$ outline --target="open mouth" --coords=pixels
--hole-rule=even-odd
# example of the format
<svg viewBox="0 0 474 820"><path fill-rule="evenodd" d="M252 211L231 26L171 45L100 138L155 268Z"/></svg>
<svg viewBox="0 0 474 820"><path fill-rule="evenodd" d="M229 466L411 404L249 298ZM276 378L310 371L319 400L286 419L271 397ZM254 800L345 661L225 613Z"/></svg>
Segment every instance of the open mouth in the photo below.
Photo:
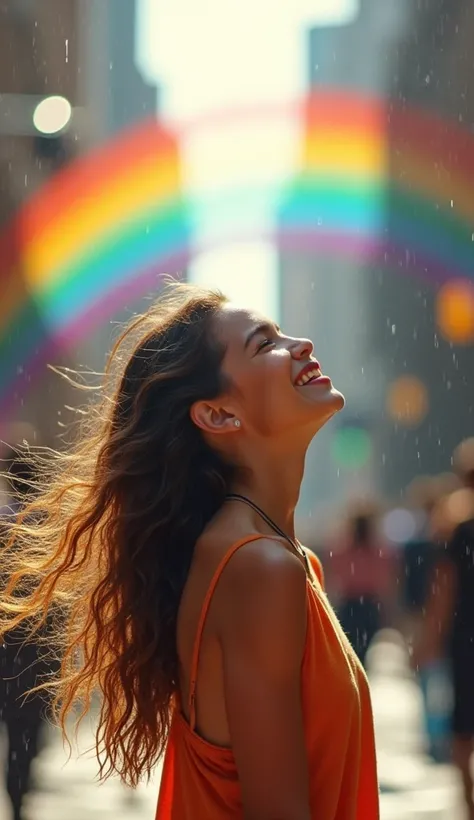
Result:
<svg viewBox="0 0 474 820"><path fill-rule="evenodd" d="M301 387L316 381L317 380L322 378L326 379L328 378L323 376L319 366L319 362L311 362L302 369L295 380L294 384Z"/></svg>
<svg viewBox="0 0 474 820"><path fill-rule="evenodd" d="M298 378L296 382L295 381L296 386L303 386L312 382L319 378L322 375L320 370L316 369L306 373L302 376Z"/></svg>

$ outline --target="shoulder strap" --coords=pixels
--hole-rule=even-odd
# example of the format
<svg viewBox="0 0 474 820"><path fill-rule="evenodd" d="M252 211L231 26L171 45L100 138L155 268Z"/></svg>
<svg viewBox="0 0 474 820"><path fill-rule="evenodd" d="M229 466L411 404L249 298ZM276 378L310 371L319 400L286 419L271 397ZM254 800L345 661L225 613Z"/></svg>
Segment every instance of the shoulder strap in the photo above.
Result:
<svg viewBox="0 0 474 820"><path fill-rule="evenodd" d="M218 565L213 575L205 597L203 602L194 642L190 674L190 682L188 703L190 728L194 731L195 727L196 715L195 703L196 697L196 690L199 656L203 631L210 604L214 591L222 573L228 563L238 549L247 544L259 539L268 538L268 535L256 534L251 536L247 536L234 543L225 554Z"/></svg>

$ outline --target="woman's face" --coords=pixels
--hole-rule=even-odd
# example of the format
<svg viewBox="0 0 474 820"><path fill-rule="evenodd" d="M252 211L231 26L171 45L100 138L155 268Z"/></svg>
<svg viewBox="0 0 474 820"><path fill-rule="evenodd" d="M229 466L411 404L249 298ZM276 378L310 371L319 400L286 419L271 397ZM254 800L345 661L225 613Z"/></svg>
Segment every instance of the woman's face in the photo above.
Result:
<svg viewBox="0 0 474 820"><path fill-rule="evenodd" d="M228 304L219 311L215 327L219 340L225 344L226 352L222 367L224 374L230 378L232 385L229 395L243 431L269 437L303 430L312 436L339 410L344 406L344 396L333 387L330 377L321 374L320 365L314 357L312 341L287 336L270 320L253 312Z"/></svg>

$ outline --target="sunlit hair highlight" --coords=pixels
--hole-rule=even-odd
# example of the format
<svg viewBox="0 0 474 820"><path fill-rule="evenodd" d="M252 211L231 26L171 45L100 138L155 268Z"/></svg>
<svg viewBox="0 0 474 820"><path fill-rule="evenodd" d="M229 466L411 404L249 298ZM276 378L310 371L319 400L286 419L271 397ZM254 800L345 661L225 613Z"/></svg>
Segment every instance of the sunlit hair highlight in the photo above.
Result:
<svg viewBox="0 0 474 820"><path fill-rule="evenodd" d="M53 687L55 712L65 733L68 715L79 706L79 719L87 713L95 691L102 697L96 739L102 779L116 771L132 787L151 770L164 750L180 674L176 646L176 625L179 602L197 538L222 503L235 469L208 446L189 414L195 400L216 398L225 387L220 369L225 350L213 335L213 319L226 300L221 293L176 284L144 315L134 320L118 341L111 354L99 405L88 411L76 443L65 452L36 458L40 475L33 498L12 526L8 542L2 553L1 573L10 579L0 599L0 634L23 624L30 635L38 635L48 623L47 644L57 647L61 660L61 674L47 685ZM132 354L124 351L133 342Z"/></svg>

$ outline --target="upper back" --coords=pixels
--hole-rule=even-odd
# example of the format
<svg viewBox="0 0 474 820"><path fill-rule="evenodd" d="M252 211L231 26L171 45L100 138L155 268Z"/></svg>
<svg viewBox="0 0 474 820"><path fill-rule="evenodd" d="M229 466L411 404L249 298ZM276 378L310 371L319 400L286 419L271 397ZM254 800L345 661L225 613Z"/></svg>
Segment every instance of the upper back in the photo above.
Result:
<svg viewBox="0 0 474 820"><path fill-rule="evenodd" d="M223 666L223 625L240 618L244 607L248 607L248 594L258 572L264 573L277 562L299 561L289 551L281 539L256 531L246 532L243 525L235 526L215 526L198 541L179 609L177 635L177 645L181 671L180 688L181 707L188 721L191 687L195 686L196 727L199 733L207 740L219 746L230 746L230 736L225 705Z"/></svg>

